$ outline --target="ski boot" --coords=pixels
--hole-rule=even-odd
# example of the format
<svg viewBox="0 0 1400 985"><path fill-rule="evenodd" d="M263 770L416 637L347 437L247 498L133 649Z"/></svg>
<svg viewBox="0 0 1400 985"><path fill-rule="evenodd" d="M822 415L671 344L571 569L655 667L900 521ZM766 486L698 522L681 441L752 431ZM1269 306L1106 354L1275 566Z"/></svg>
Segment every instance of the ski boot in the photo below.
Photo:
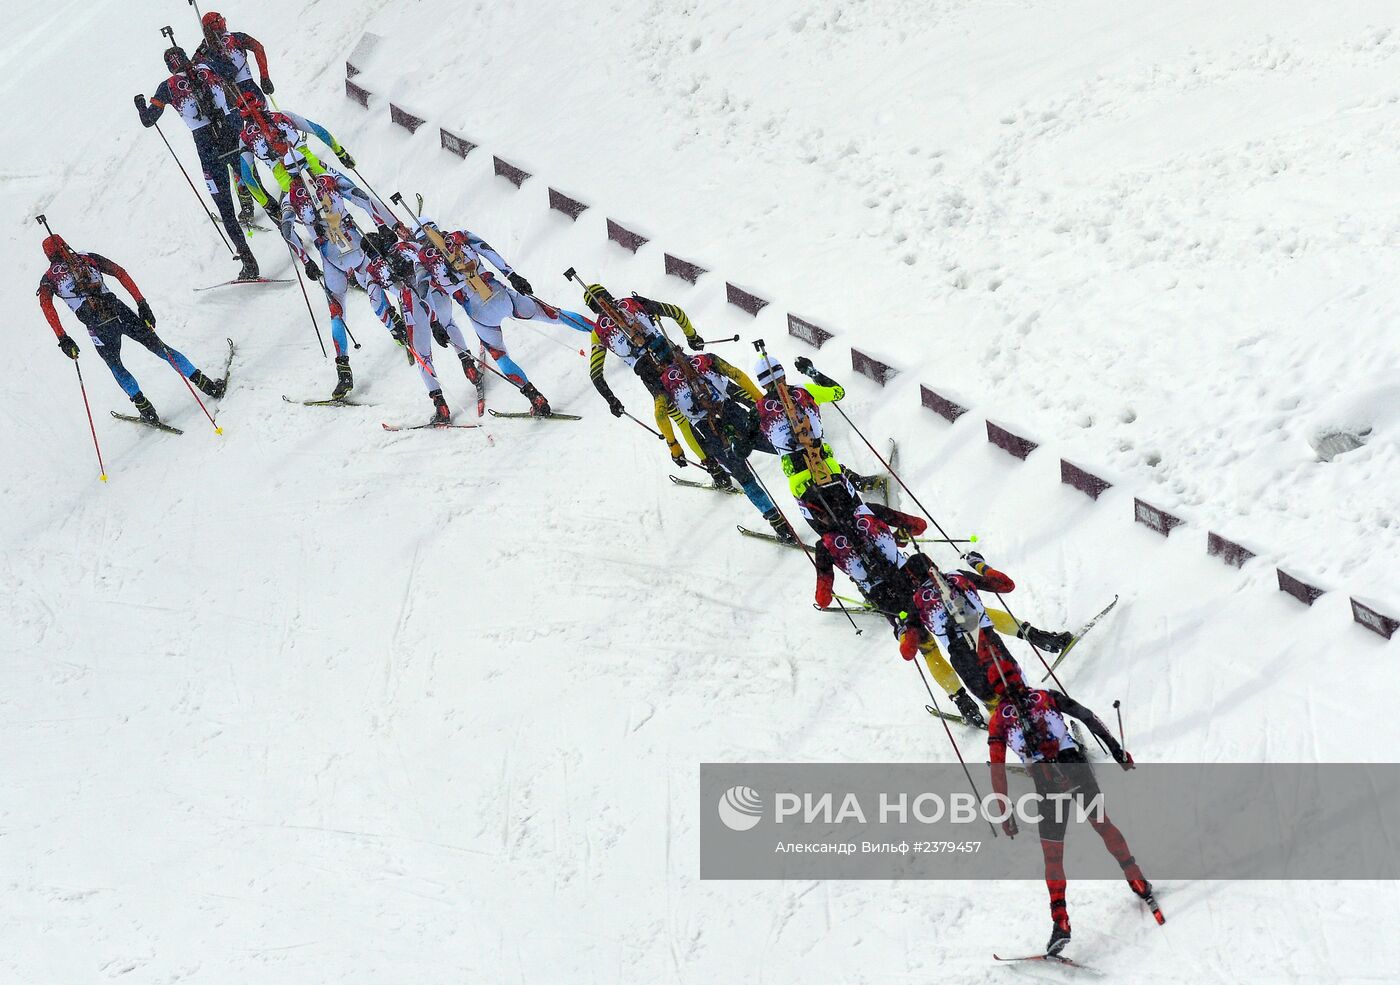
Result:
<svg viewBox="0 0 1400 985"><path fill-rule="evenodd" d="M1018 634L1021 638L1025 639L1035 647L1050 653L1059 653L1072 641L1073 637L1071 633L1067 631L1052 633L1035 627L1025 623Z"/></svg>
<svg viewBox="0 0 1400 985"><path fill-rule="evenodd" d="M552 411L547 400L535 387L532 383L526 383L521 388L521 393L529 399L531 408L531 416L542 417L551 416Z"/></svg>
<svg viewBox="0 0 1400 985"><path fill-rule="evenodd" d="M158 424L162 423L152 404L146 399L142 393L139 392L131 398L134 406L142 420L150 424Z"/></svg>
<svg viewBox="0 0 1400 985"><path fill-rule="evenodd" d="M482 379L480 367L469 353L463 351L459 353L459 357L465 377L475 386L479 386Z"/></svg>
<svg viewBox="0 0 1400 985"><path fill-rule="evenodd" d="M719 490L728 490L733 488L732 479L720 463L713 457L706 457L701 463L707 470L711 476L713 488Z"/></svg>
<svg viewBox="0 0 1400 985"><path fill-rule="evenodd" d="M966 724L973 727L984 729L988 726L975 701L965 688L960 688L950 696Z"/></svg>
<svg viewBox="0 0 1400 985"><path fill-rule="evenodd" d="M883 476L865 476L843 467L842 472L851 482L858 491L867 491L885 488L886 481Z"/></svg>
<svg viewBox="0 0 1400 985"><path fill-rule="evenodd" d="M335 361L338 378L337 384L331 395L331 399L340 400L350 393L354 386L352 373L348 356L338 356Z"/></svg>
<svg viewBox="0 0 1400 985"><path fill-rule="evenodd" d="M207 396L216 399L222 398L226 390L226 380L212 380L197 369L190 378L190 382Z"/></svg>
<svg viewBox="0 0 1400 985"><path fill-rule="evenodd" d="M451 412L440 389L431 391L429 395L434 405L434 411L429 423L435 426L441 426L449 424L451 420Z"/></svg>
<svg viewBox="0 0 1400 985"><path fill-rule="evenodd" d="M236 280L253 280L260 277L260 269L256 258L246 243L239 243L238 257L243 262Z"/></svg>
<svg viewBox="0 0 1400 985"><path fill-rule="evenodd" d="M1052 907L1052 932L1046 950L1046 955L1052 957L1059 957L1064 949L1071 941L1071 930L1070 923L1065 906L1062 902L1058 907Z"/></svg>
<svg viewBox="0 0 1400 985"><path fill-rule="evenodd" d="M794 545L799 542L797 537L787 522L780 513L776 506L770 510L762 514L764 519L770 524L774 533L781 542Z"/></svg>
<svg viewBox="0 0 1400 985"><path fill-rule="evenodd" d="M1152 884L1145 878L1131 856L1128 861L1122 865L1130 890L1147 904L1154 918L1159 925L1164 924L1165 918L1156 900Z"/></svg>
<svg viewBox="0 0 1400 985"><path fill-rule="evenodd" d="M245 228L254 225L254 212L252 196L246 186L239 184L237 191L240 204L240 209L237 216L238 223Z"/></svg>

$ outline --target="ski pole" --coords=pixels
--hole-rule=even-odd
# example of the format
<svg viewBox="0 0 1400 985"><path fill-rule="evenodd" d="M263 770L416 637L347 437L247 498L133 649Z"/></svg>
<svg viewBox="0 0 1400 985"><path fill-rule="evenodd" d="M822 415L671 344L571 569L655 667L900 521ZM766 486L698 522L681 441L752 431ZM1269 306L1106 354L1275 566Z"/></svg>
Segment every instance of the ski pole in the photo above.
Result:
<svg viewBox="0 0 1400 985"><path fill-rule="evenodd" d="M940 713L934 715L943 726L957 758L963 769L976 800L980 804L982 800L981 796L949 725L948 720L943 717L937 703L935 696L922 667L919 660L915 659L911 661L914 665L929 695L931 701L930 710ZM996 830L989 819L984 818L987 822L994 838L998 837Z"/></svg>
<svg viewBox="0 0 1400 985"><path fill-rule="evenodd" d="M173 150L160 126L159 121L154 121L153 126L180 170L200 205L201 209L214 227L220 239L229 251L231 257L236 259L237 255L227 238L222 227L205 205L183 164Z"/></svg>
<svg viewBox="0 0 1400 985"><path fill-rule="evenodd" d="M735 334L734 336L728 338L718 339L699 339L700 343L704 346L723 343L733 342L741 340L739 334Z"/></svg>
<svg viewBox="0 0 1400 985"><path fill-rule="evenodd" d="M1113 706L1116 713L1120 736L1120 746L1126 746L1124 737L1122 717L1121 713L1120 700L1114 699Z"/></svg>
<svg viewBox="0 0 1400 985"><path fill-rule="evenodd" d="M659 431L637 418L629 412L624 409L622 414L644 428L659 439L665 440L663 435ZM701 468L704 466L698 466L693 462L683 456L683 460L686 465Z"/></svg>
<svg viewBox="0 0 1400 985"><path fill-rule="evenodd" d="M168 348L165 348L165 357L172 367L180 376L185 383L189 391L214 428L216 434L221 436L224 432L214 419L188 379L174 362Z"/></svg>
<svg viewBox="0 0 1400 985"><path fill-rule="evenodd" d="M101 481L107 482L108 478L102 458L88 399L85 389L85 385L81 374L81 370L77 360L73 360L81 391L99 465Z"/></svg>
<svg viewBox="0 0 1400 985"><path fill-rule="evenodd" d="M353 167L350 169L364 185L367 190L375 197L393 219L397 222L399 222L398 216L394 211L362 175L357 168ZM398 201L402 204L402 195L397 192L393 199ZM405 204L406 211L408 210Z"/></svg>
<svg viewBox="0 0 1400 985"><path fill-rule="evenodd" d="M301 266L291 244L285 241L297 278L318 342L324 358L329 358L315 315L309 300L309 296L303 279Z"/></svg>

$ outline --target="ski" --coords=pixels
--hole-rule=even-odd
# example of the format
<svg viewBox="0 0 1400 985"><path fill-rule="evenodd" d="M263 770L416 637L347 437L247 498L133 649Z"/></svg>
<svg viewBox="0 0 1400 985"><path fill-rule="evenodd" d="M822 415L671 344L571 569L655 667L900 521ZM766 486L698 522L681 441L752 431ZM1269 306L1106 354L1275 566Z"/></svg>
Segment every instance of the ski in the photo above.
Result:
<svg viewBox="0 0 1400 985"><path fill-rule="evenodd" d="M1102 977L1102 973L1086 965L1081 964L1071 959L1058 955L1042 954L1013 957L1002 957L993 953L993 959L1002 962L1039 961L1058 965L1083 971L1095 976Z"/></svg>
<svg viewBox="0 0 1400 985"><path fill-rule="evenodd" d="M874 607L866 606L854 606L848 605L843 609L838 606L823 607L813 602L813 608L819 612L840 614L847 613L855 615L868 615L883 616L882 612Z"/></svg>
<svg viewBox="0 0 1400 985"><path fill-rule="evenodd" d="M885 506L893 509L893 504L891 480L891 474L887 472L872 478L872 488L878 490ZM894 470L897 460L897 445L893 437L889 443L889 451L886 459L889 469Z"/></svg>
<svg viewBox="0 0 1400 985"><path fill-rule="evenodd" d="M756 531L747 528L741 525L737 525L737 529L741 534L749 537L768 541L776 545L799 550L805 549L810 550L814 549L811 545L807 545L797 541L787 541L779 539L775 534Z"/></svg>
<svg viewBox="0 0 1400 985"><path fill-rule="evenodd" d="M477 397L477 418L484 417L486 409L486 380L484 370L480 367L484 367L487 354L484 341L481 341L479 347L479 358L478 381L475 385Z"/></svg>
<svg viewBox="0 0 1400 985"><path fill-rule="evenodd" d="M741 494L742 490L733 486L723 487L717 487L711 482L702 482L680 478L674 475L668 475L670 479L675 485L696 488L734 495Z"/></svg>
<svg viewBox="0 0 1400 985"><path fill-rule="evenodd" d="M230 338L226 338L228 349L222 375L220 379L224 386L226 395L227 385L230 377L231 365L234 357L235 347L233 340Z"/></svg>
<svg viewBox="0 0 1400 985"><path fill-rule="evenodd" d="M242 279L236 279L207 286L195 288L196 292L206 291L227 286L247 284L289 284L293 281L289 279L275 279L258 277L260 278Z"/></svg>
<svg viewBox="0 0 1400 985"><path fill-rule="evenodd" d="M178 435L183 434L182 430L161 422L154 423L145 420L139 416L122 414L115 411L111 411L111 416L116 419L127 421L145 426L152 429L159 430Z"/></svg>
<svg viewBox="0 0 1400 985"><path fill-rule="evenodd" d="M297 400L282 394L282 399L291 404L307 406L363 407L374 405L352 401L344 398L329 398L305 400Z"/></svg>
<svg viewBox="0 0 1400 985"><path fill-rule="evenodd" d="M488 408L488 413L492 416L497 418L572 421L577 421L583 419L575 415L557 413L551 413L547 415L538 415L528 412L503 412Z"/></svg>
<svg viewBox="0 0 1400 985"><path fill-rule="evenodd" d="M382 422L381 426L386 431L394 432L423 429L474 429L482 426L476 423L464 424L444 423L432 422L414 425L392 425Z"/></svg>
<svg viewBox="0 0 1400 985"><path fill-rule="evenodd" d="M1049 678L1065 658L1076 645L1094 626L1100 619L1115 607L1119 600L1119 596L1115 595L1114 599L1098 613L1082 626L1078 632L1073 635L1071 640L1059 654L1056 659L1050 666L1049 671L1042 679L1042 683Z"/></svg>
<svg viewBox="0 0 1400 985"><path fill-rule="evenodd" d="M987 731L987 725L976 726L967 722L961 715L936 709L931 705L925 705L925 709L931 716L943 719L950 722L964 725L970 728L976 728L982 731Z"/></svg>

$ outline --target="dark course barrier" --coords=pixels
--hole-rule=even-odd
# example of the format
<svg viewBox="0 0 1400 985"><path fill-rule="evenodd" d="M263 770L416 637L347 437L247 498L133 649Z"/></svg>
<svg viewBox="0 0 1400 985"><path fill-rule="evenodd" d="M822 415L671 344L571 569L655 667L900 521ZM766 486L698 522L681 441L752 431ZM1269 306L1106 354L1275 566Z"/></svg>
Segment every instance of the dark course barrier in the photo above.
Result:
<svg viewBox="0 0 1400 985"><path fill-rule="evenodd" d="M922 406L933 411L952 423L968 412L968 409L956 401L940 393L925 385L920 384L920 397Z"/></svg>
<svg viewBox="0 0 1400 985"><path fill-rule="evenodd" d="M391 102L390 107L390 117L392 122L408 130L412 133L416 132L426 121L410 113Z"/></svg>
<svg viewBox="0 0 1400 985"><path fill-rule="evenodd" d="M1038 447L1038 443L1010 431L988 420L986 424L987 437L989 442L1017 458L1023 460Z"/></svg>
<svg viewBox="0 0 1400 985"><path fill-rule="evenodd" d="M899 372L893 367L859 350L851 348L851 360L853 370L873 380L883 387Z"/></svg>
<svg viewBox="0 0 1400 985"><path fill-rule="evenodd" d="M1184 522L1181 518L1169 513L1138 498L1135 498L1135 520L1147 526L1165 536L1169 535L1172 529Z"/></svg>
<svg viewBox="0 0 1400 985"><path fill-rule="evenodd" d="M1061 463L1061 483L1070 485L1087 495L1091 498L1097 500L1103 492L1112 487L1111 483L1062 458Z"/></svg>
<svg viewBox="0 0 1400 985"><path fill-rule="evenodd" d="M700 276L708 272L705 268L693 263L679 258L665 252L663 256L665 272L669 275L676 276L694 285Z"/></svg>
<svg viewBox="0 0 1400 985"><path fill-rule="evenodd" d="M1325 590L1320 587L1307 583L1279 568L1277 572L1278 584L1280 590L1311 606L1317 598L1324 594Z"/></svg>
<svg viewBox="0 0 1400 985"><path fill-rule="evenodd" d="M1257 555L1243 546L1212 531L1208 532L1207 553L1211 556L1218 557L1227 564L1239 568Z"/></svg>
<svg viewBox="0 0 1400 985"><path fill-rule="evenodd" d="M787 317L789 335L797 338L819 349L833 337L832 333L804 319L789 313Z"/></svg>
<svg viewBox="0 0 1400 985"><path fill-rule="evenodd" d="M549 204L550 208L569 216L572 220L576 220L588 208L586 204L563 193L550 186L548 190Z"/></svg>
<svg viewBox="0 0 1400 985"><path fill-rule="evenodd" d="M1395 631L1400 628L1400 620L1384 614L1353 597L1351 603L1354 620L1366 628L1388 639L1392 637Z"/></svg>
<svg viewBox="0 0 1400 985"><path fill-rule="evenodd" d="M609 240L616 242L634 254L643 246L650 242L648 238L624 227L609 217L607 221L607 235Z"/></svg>
<svg viewBox="0 0 1400 985"><path fill-rule="evenodd" d="M726 286L727 300L729 304L739 307L751 315L756 316L769 302L727 281Z"/></svg>
<svg viewBox="0 0 1400 985"><path fill-rule="evenodd" d="M519 188L523 182L531 177L529 173L505 161L497 156L493 156L493 166L495 174L506 178Z"/></svg>
<svg viewBox="0 0 1400 985"><path fill-rule="evenodd" d="M370 91L366 89L347 78L345 85L347 96L358 103L362 106L367 108L369 104Z"/></svg>
<svg viewBox="0 0 1400 985"><path fill-rule="evenodd" d="M440 128L440 141L442 148L464 159L471 151L475 149L478 145L443 128Z"/></svg>

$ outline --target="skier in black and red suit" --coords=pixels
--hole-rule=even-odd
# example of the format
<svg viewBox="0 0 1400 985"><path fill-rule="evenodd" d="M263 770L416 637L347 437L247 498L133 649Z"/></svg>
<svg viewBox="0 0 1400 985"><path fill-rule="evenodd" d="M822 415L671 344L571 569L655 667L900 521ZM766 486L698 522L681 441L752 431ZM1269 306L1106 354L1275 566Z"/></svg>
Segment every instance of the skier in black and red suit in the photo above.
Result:
<svg viewBox="0 0 1400 985"><path fill-rule="evenodd" d="M1101 794L1090 768L1055 769L1053 764L1087 764L1084 752L1069 730L1063 716L1069 715L1084 723L1105 746L1125 771L1135 768L1133 759L1092 711L1057 690L1026 689L1014 662L994 661L988 672L1001 699L989 723L988 743L991 761L991 782L995 794L1007 795L1006 752L1008 744L1026 766L1042 799L1054 794L1069 794L1082 805ZM1051 809L1049 800L1042 805L1039 829L1053 929L1045 953L1057 957L1072 938L1065 895L1066 885L1063 861L1067 817ZM1090 813L1089 821L1123 871L1130 889L1150 906L1159 924L1164 921L1150 885L1139 868L1119 828L1103 813L1101 820ZM1006 836L1014 838L1019 830L1014 815L1002 823ZM1069 804L1060 802L1066 812Z"/></svg>
<svg viewBox="0 0 1400 985"><path fill-rule="evenodd" d="M190 129L202 167L207 190L218 211L224 228L242 264L238 280L256 279L259 275L259 267L234 210L230 180L241 182L241 176L231 179L229 169L239 170L241 150L239 139L244 124L235 107L236 91L207 65L192 63L182 48L173 45L164 54L166 67L172 74L157 87L148 106L144 94L133 97L142 125L149 128L155 125L169 104Z"/></svg>
<svg viewBox="0 0 1400 985"><path fill-rule="evenodd" d="M58 234L45 238L42 249L50 265L42 277L37 293L42 311L58 339L59 348L71 359L78 360L80 351L76 342L66 333L53 303L55 295L64 301L86 327L95 348L144 421L153 424L160 423L160 418L120 359L121 338L128 337L170 363L208 396L222 398L227 382L208 378L178 351L165 344L154 332L155 316L133 279L121 266L96 253L76 253ZM120 300L105 283L104 274L115 277L137 303L136 312Z"/></svg>

